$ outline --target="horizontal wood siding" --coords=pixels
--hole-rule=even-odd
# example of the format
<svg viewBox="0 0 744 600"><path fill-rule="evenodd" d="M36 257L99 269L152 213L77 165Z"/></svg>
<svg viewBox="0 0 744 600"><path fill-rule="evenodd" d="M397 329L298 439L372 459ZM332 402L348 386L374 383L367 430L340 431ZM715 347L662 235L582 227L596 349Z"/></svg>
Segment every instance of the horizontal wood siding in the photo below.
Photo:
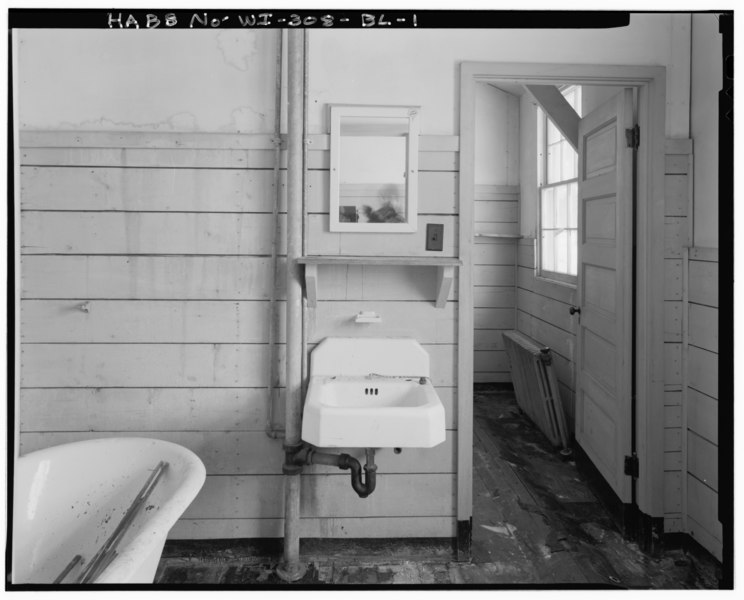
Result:
<svg viewBox="0 0 744 600"><path fill-rule="evenodd" d="M575 360L576 326L575 319L569 313L569 307L575 303L576 291L574 287L558 284L535 275L535 238L523 238L518 244L516 294L517 292L517 330L532 338L540 344L550 347L554 358L553 366L558 379L561 399L566 417L569 431L573 432L575 409Z"/></svg>
<svg viewBox="0 0 744 600"><path fill-rule="evenodd" d="M280 473L283 460L281 449L281 440L269 438L261 428L255 431L149 431L140 433L140 437L163 439L184 446L196 453L202 459L209 473L219 473L237 476L271 475ZM379 473L441 473L441 463L451 470L454 460L453 447L456 435L453 431L448 433L446 441L433 449L422 449L410 448L397 455L390 449L382 449L376 452L375 459ZM24 438L24 453L50 446L83 439L114 437L118 432L84 432L61 432L27 433ZM338 468L312 464L305 472L317 474L339 474ZM364 461L364 449L333 449L334 452L343 451Z"/></svg>
<svg viewBox="0 0 744 600"><path fill-rule="evenodd" d="M108 432L117 431L128 434L141 435L147 432L184 432L188 431L211 432L264 432L268 416L268 394L264 388L182 388L47 388L23 389L21 393L21 428L24 433L55 434L63 432ZM439 386L438 393L444 405L447 430L456 428L455 388ZM274 415L275 423L284 423L284 389L280 388Z"/></svg>
<svg viewBox="0 0 744 600"><path fill-rule="evenodd" d="M318 303L306 311L306 336L310 347L329 336L362 337L406 336L417 339L430 354L432 379L445 405L447 442L433 449L403 451L400 456L383 449L376 455L378 478L376 492L362 502L350 488L347 475L325 467L311 467L303 477L303 529L310 535L319 530L327 537L385 537L418 536L452 537L456 522L457 392L457 285L453 286L448 302L440 309L435 306L437 270L426 266L410 266L322 264L318 268ZM305 254L309 255L439 257L458 256L459 208L457 197L457 138L449 136L422 136L419 157L419 193L417 229L414 233L338 233L329 231L329 156L327 136L314 135L308 156ZM426 227L430 222L444 225L443 251L426 251ZM257 522L236 522L236 527L259 528L281 536L275 514L266 514ZM355 323L356 314L369 310L380 316L380 323ZM361 457L363 453L356 450L350 453ZM426 493L436 498L422 499ZM371 504L365 502L377 496Z"/></svg>
<svg viewBox="0 0 744 600"><path fill-rule="evenodd" d="M280 172L280 190L274 188L275 139L269 135L24 132L21 137L21 350L20 447L22 453L74 440L122 435L168 439L195 451L208 467L205 488L170 534L171 538L282 537L282 439L270 439L264 432L269 414L269 361L276 361L279 378L273 422L283 424L284 330L284 243L277 246L276 354L270 357L268 342L274 268L271 257L275 228L271 211L279 193L279 233L284 235L286 173ZM308 349L330 335L405 335L419 339L431 356L433 380L445 405L447 440L432 450L378 451L378 484L374 496L360 501L349 485L348 474L326 467L311 467L303 478L302 529L304 536L341 537L455 536L457 287L443 309L433 307L437 269L418 267L326 265L319 268L321 302L307 313ZM457 242L457 138L423 136L420 183L419 233L408 235L329 234L327 148L311 154L307 183L307 248L315 253L456 256ZM427 221L445 224L445 251L427 254L423 238ZM373 310L383 317L379 325L357 325L352 318L362 310ZM494 293L495 308L514 299Z"/></svg>
<svg viewBox="0 0 744 600"><path fill-rule="evenodd" d="M686 485L686 516L688 531L696 540L720 560L722 556L722 530L718 515L718 398L718 253L717 249L691 248L686 265L688 270L687 313L688 328L685 351L686 369L686 448L687 462Z"/></svg>
<svg viewBox="0 0 744 600"><path fill-rule="evenodd" d="M516 239L489 237L480 234L518 234L519 186L475 185L474 219L475 243L472 251L474 270L474 382L511 382L511 376L501 337L503 331L516 329L516 302L514 274L516 266Z"/></svg>
<svg viewBox="0 0 744 600"><path fill-rule="evenodd" d="M305 538L395 538L418 537L456 537L457 532L456 518L430 517L387 517L318 518L302 517L300 523L300 537ZM277 518L243 519L239 518L213 519L206 520L183 518L176 523L171 532L171 538L177 539L271 538L276 537L283 537L283 519Z"/></svg>
<svg viewBox="0 0 744 600"><path fill-rule="evenodd" d="M708 355L695 362L701 366L685 373L683 345L685 308L683 283L686 277L683 264L684 250L690 241L688 217L690 206L691 141L675 140L667 143L665 190L664 260L665 264L664 305L664 451L664 518L666 531L682 531L684 522L683 503L687 454L685 448L684 409L684 379L688 377L700 382L703 387L708 386L707 368L715 370L714 362ZM534 239L522 239L518 245L517 268L517 329L541 343L550 346L556 358L555 366L567 415L573 428L575 382L575 319L568 314L569 305L575 304L575 288L558 284L535 276ZM715 291L715 283L704 269L691 263L689 277L696 278ZM710 303L714 292L698 290L690 293L707 294L705 302ZM695 316L703 316L699 309Z"/></svg>

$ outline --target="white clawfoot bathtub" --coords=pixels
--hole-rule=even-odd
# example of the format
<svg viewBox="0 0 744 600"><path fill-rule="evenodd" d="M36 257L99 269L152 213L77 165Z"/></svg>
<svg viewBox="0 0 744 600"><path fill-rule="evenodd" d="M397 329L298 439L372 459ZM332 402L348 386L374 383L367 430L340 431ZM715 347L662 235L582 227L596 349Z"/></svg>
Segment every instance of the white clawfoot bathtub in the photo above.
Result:
<svg viewBox="0 0 744 600"><path fill-rule="evenodd" d="M205 466L192 451L173 443L149 438L104 438L65 444L32 452L18 459L15 470L13 516L12 583L54 583L71 563L77 561L61 583L74 583L76 576L90 564L97 551L115 536L119 536L112 559L95 579L95 583L152 583L168 532L196 496L205 481ZM166 463L138 510L129 510L162 460ZM121 528L122 518L128 513L136 515L128 527Z"/></svg>

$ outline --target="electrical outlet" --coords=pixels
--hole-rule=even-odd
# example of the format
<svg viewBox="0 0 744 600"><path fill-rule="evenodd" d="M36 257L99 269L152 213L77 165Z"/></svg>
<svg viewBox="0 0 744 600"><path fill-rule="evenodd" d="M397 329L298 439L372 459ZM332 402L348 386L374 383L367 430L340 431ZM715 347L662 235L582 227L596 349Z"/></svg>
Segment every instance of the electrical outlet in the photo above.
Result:
<svg viewBox="0 0 744 600"><path fill-rule="evenodd" d="M444 228L443 224L428 223L426 230L426 251L443 251L443 240Z"/></svg>

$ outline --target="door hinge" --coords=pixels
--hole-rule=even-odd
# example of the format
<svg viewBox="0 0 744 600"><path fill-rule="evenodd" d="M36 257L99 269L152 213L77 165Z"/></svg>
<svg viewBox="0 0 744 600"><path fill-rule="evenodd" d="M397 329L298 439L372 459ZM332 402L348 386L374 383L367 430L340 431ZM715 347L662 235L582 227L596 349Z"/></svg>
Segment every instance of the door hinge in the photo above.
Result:
<svg viewBox="0 0 744 600"><path fill-rule="evenodd" d="M636 454L631 455L633 456L624 456L624 474L632 477L636 480L639 476L639 460Z"/></svg>
<svg viewBox="0 0 744 600"><path fill-rule="evenodd" d="M637 124L633 127L625 130L626 136L627 147L629 148L638 149L640 142L640 128Z"/></svg>

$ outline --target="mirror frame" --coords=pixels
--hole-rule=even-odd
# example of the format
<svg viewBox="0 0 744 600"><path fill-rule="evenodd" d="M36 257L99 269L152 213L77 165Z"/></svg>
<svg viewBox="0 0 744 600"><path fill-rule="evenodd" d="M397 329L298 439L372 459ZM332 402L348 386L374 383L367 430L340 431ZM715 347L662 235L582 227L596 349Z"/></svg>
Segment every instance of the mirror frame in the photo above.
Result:
<svg viewBox="0 0 744 600"><path fill-rule="evenodd" d="M419 115L420 107L415 106L330 105L330 204L329 211L331 232L395 232L408 233L416 231L418 218L417 205L418 179ZM398 223L362 223L340 222L339 217L341 175L340 171L341 155L341 120L346 117L377 118L404 118L408 120L408 132L406 138L405 192L406 212L406 221Z"/></svg>

